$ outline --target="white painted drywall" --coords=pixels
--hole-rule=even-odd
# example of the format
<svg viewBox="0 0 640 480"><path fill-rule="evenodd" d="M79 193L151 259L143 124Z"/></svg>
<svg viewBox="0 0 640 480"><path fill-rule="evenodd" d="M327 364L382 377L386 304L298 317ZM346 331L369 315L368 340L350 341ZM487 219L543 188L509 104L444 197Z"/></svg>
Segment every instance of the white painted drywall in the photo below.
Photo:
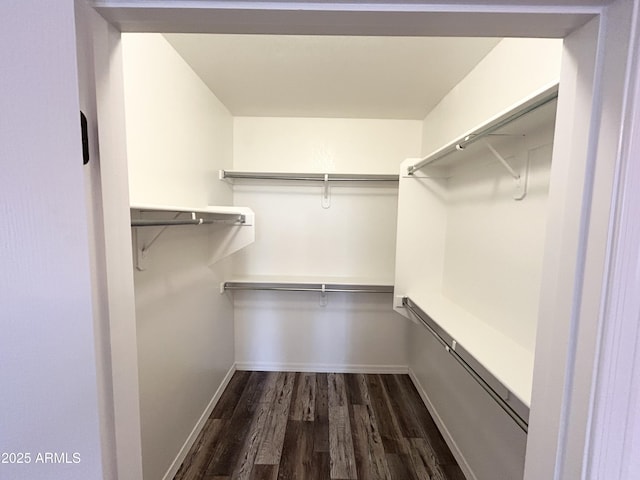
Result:
<svg viewBox="0 0 640 480"><path fill-rule="evenodd" d="M322 294L311 292L257 292L234 292L234 313L236 321L236 356L238 360L238 368L275 370L349 372L405 373L407 362L404 345L404 320L391 310L391 294L363 294L333 293L327 295L326 305L322 307Z"/></svg>
<svg viewBox="0 0 640 480"><path fill-rule="evenodd" d="M256 275L314 277L321 281L327 277L363 277L392 281L394 272L395 232L397 204L397 187L331 186L331 208L323 209L321 205L322 185L243 184L234 187L234 203L251 207L256 213L256 242L237 254L234 260L234 274L241 277ZM329 294L327 306L320 306L320 295L248 292L235 295L236 343L236 358L240 365L310 368L352 368L406 365L403 321L392 312L390 295ZM419 153L421 122L413 121L293 118L262 118L236 117L234 128L234 168L239 170L264 171L367 173L396 173L401 159Z"/></svg>
<svg viewBox="0 0 640 480"><path fill-rule="evenodd" d="M231 301L217 292L228 271L228 259L207 268L211 247L211 229L227 227L169 227L154 244L150 251L146 270L135 272L138 359L140 374L140 401L144 479L151 480L163 478L181 452L185 443L234 362L233 317ZM232 205L231 188L214 178L219 168L231 168L233 118L160 34L124 34L123 41L125 103L131 199L142 204L197 205L215 204ZM137 229L138 242L147 242L159 229Z"/></svg>
<svg viewBox="0 0 640 480"><path fill-rule="evenodd" d="M51 120L60 131L69 126L75 126L77 122L76 116L64 115L65 108L59 108L61 103L67 106L77 102L69 97L64 97L64 102L57 102L63 97L56 97L55 93L60 91L60 85L56 83L53 89L51 82L42 82L40 78L55 78L55 73L65 66L57 62L59 54L68 55L73 49L74 42L66 35L73 29L72 22L59 23L60 15L67 15L66 4L56 3L55 8L45 6L40 2L21 1L21 2L2 2L2 18L10 18L12 22L7 22L3 32L12 42L6 42L1 54L4 63L2 99L3 112L15 113L15 110L5 108L6 104L28 106L30 100L34 102L33 107L50 106L39 116L45 121ZM1 260L3 264L2 281L9 279L15 290L4 290L5 283L2 284L2 304L5 308L5 312L11 312L13 308L24 312L25 304L22 297L11 295L15 292L25 292L22 287L28 287L30 302L33 298L48 299L49 305L53 304L58 305L59 299L52 299L47 295L51 292L50 285L62 285L64 278L78 279L78 269L68 263L53 273L49 270L43 269L49 258L63 257L67 259L74 259L81 252L74 247L81 243L57 243L47 250L39 250L39 247L51 242L50 232L55 231L50 222L31 222L28 228L6 228L0 235L12 235L11 239L18 239L26 247L18 252L13 249L17 243L3 244L12 248L8 251L3 251ZM24 166L33 161L32 166L37 167L37 172L52 166L55 160L55 175L49 176L48 180L72 174L74 167L69 161L70 157L66 155L56 155L53 146L59 148L62 144L52 140L50 132L56 133L48 124L46 129L36 130L31 117L26 118L11 114L2 119L11 118L12 123L3 123L0 132L2 136L2 160L14 158L20 166L21 173L27 173ZM3 203L10 191L12 202L2 204L12 206L16 204L22 205L27 202L28 208L14 210L17 214L41 211L44 207L48 212L50 207L76 218L71 215L79 205L73 202L74 208L69 207L69 200L67 195L76 194L75 190L63 189L52 191L43 202L32 202L33 190L33 182L38 179L29 175L13 175L17 172L5 168L3 171L1 192ZM481 26L472 20L474 13L470 12L464 21L460 21L460 13L452 22L441 22L439 16L435 16L436 20L443 28L452 26L465 33L472 31L486 33L489 28L504 34L504 30L511 30L521 35L523 25L539 34L545 26L551 24L550 30L558 31L558 21L553 21L554 15L534 18L514 12L509 18L510 22L505 22L503 14L489 15L489 21ZM552 470L555 464L556 442L548 432L536 431L530 438L537 437L539 445L546 444L548 448L536 448L531 451L531 470L529 479L550 478L545 468L535 468L539 465L546 464ZM3 399L8 399L10 405L20 405L24 400L25 384L37 383L40 377L36 371L22 363L18 380L13 376L5 377L3 372L2 380L7 382L12 386L11 390L3 392ZM77 336L72 344L66 343L61 351L58 345L52 347L50 340L29 335L19 346L19 355L27 353L26 346L32 347L32 351L38 350L41 354L52 349L63 354L74 353L74 358L83 357L84 346ZM176 9L151 9L138 2L139 6L145 9L145 15L138 16L136 25L146 29L158 28L152 13L166 15L166 24L177 30L189 22L181 16L179 21L176 12L185 13ZM549 407L560 407L563 401L561 395L556 392L562 389L562 380L551 384L560 386L551 393L541 384L538 388L541 400L544 395L547 399L540 411L540 417L536 424L556 425L556 418L546 418ZM36 269L32 265L27 270L22 262L19 268L15 266L15 258L32 258L37 267L38 275L50 274L51 282L40 282L36 284L29 282L23 282L25 277L13 274L18 273L28 274ZM72 424L81 427L74 433L81 433L88 425L80 418L84 413L85 403L92 403L86 396L80 404L82 411L76 410L65 428L54 432L57 438L72 430L67 427ZM62 393L60 386L54 384L54 390L48 390L45 395L49 401L45 404L38 404L38 408L31 410L31 414L42 413L44 408L49 412L61 395L70 400L67 392ZM51 50L50 62L43 61L39 68L35 68L25 71L25 58L42 59L38 55L44 51L47 46L56 47ZM620 440L630 430L623 428L605 432L612 435L598 445L599 452L609 449L613 441ZM25 326L21 323L12 323L4 322L3 327L3 341L12 341ZM291 18L284 15L280 17L275 17L281 21L277 24L282 30L296 28L305 32L300 26L299 17ZM613 294L627 295L632 298L637 288L637 281L612 288ZM17 155L16 152L25 152L24 145L35 139L41 155L30 157ZM306 20L319 18L312 25L318 25L327 30L332 28L335 24L327 24L326 16L314 12L303 17ZM266 25L267 21L274 23L273 16L264 15L263 10L256 13L252 11L255 28L262 28L261 21ZM59 367L59 372L65 369L67 355L60 356L52 355L47 365L50 368ZM604 73L600 68L597 73L603 73L610 83L621 76L622 63ZM398 19L391 26L406 32L407 17L401 17L396 13L389 13L391 18ZM612 341L613 345L607 348L602 356L608 358L617 358L620 341ZM528 8L494 4L485 8L495 11L502 9L518 12ZM578 364L569 368L569 372L589 376L591 368ZM391 20L374 17L376 22L375 28L389 32ZM560 12L567 10L567 4L572 4L580 9L576 2L565 2L560 5L546 7L547 11ZM43 438L42 424L40 422L37 429L29 430L29 438ZM38 27L38 41L34 41L31 31L27 32L22 29L26 24ZM237 28L242 23L235 18L235 23L225 16L224 27L228 29ZM565 340L572 337L566 336L557 341L560 356L566 351ZM614 19L608 27L609 32L622 30L619 20ZM623 418L620 423L632 429L632 434L636 434L640 429L637 423L633 426ZM16 36L14 32L29 33L29 44L24 44L19 41L23 36ZM614 403L609 399L603 399L601 407L606 413ZM624 99L624 90L618 89L615 93L606 98ZM599 6L608 2L592 2L591 13L597 15ZM124 6L117 10L125 21L131 20L132 13L122 13ZM571 205L567 205L567 219L579 211ZM91 473L81 472L68 478L87 478ZM547 361L549 369L558 365L555 356ZM191 19L200 20L203 13L199 10L191 14ZM584 140L584 132L574 134L578 145ZM560 269L567 264L560 251L558 257ZM58 28L64 34L47 35L51 28ZM20 431L26 431L28 425L23 422L21 418L16 418L20 423ZM37 191L48 192L44 183L38 182ZM629 144L629 138L622 139L620 148L624 150ZM88 302L88 295L74 295L81 302ZM96 468L99 459L87 460L88 465ZM79 384L87 380L83 374L73 380ZM26 87L30 88L28 97L19 95ZM463 8L469 12L468 6L459 7L450 6L451 11ZM32 478L38 478L24 469L20 471ZM594 94L598 97L602 86L596 86ZM635 323L637 319L629 315L624 319ZM43 308L33 312L40 319ZM73 80L67 77L69 82L65 84L65 89L72 85ZM595 312L584 321L593 322ZM3 360L7 352L17 351L5 349L3 344ZM212 12L211 17L220 18L219 12ZM584 79L584 75L578 72L576 76L579 80ZM638 226L636 217L629 227ZM599 204L608 203L607 199L600 198ZM629 471L627 477L634 478L634 471ZM591 146L585 151L595 153L595 149ZM612 4L633 3L619 0ZM620 136L614 132L609 136L616 139ZM431 12L426 12L427 18L435 17ZM12 363L3 363L3 367L10 368ZM626 49L626 45L619 45L621 52ZM564 436L566 442L571 441L571 436ZM593 133L597 133L602 130L596 126ZM549 312L553 313L558 311L550 306ZM262 8L264 4L255 3L257 8ZM104 13L114 13L103 7ZM28 137L22 134L28 131L32 132ZM610 319L612 315L606 314L604 320ZM567 105L567 118L571 115ZM604 231L607 225L599 224ZM51 319L51 309L46 309ZM335 4L331 4L332 8L340 8ZM393 5L386 5L388 9L393 9ZM365 13L363 18L372 18ZM611 231L616 238L619 234ZM56 113L53 118L48 113ZM603 155L598 155L596 161L600 159ZM625 181L633 183L628 177ZM128 246L124 253L130 252ZM67 276L71 269L73 275ZM5 189L7 185L14 189ZM64 195L60 196L60 191L64 191ZM38 347L48 346L43 350ZM85 442L89 447L92 442ZM406 15L415 16L412 12ZM343 18L334 15L332 18ZM4 268L9 264L12 268ZM637 111L637 104L633 109ZM9 124L13 128L6 128ZM12 155L5 155L8 151ZM71 239L78 240L78 236ZM561 287L567 282L563 281ZM549 17L553 22L548 22ZM72 184L78 186L78 182ZM15 218L10 216L3 218Z"/></svg>
<svg viewBox="0 0 640 480"><path fill-rule="evenodd" d="M127 129L134 129L127 137L127 147L129 158L130 204L158 204L184 206L230 205L230 190L217 181L218 169L230 164L232 153L232 124L228 110L216 97L161 35L139 34L126 34L124 51L126 119Z"/></svg>
<svg viewBox="0 0 640 480"><path fill-rule="evenodd" d="M552 129L536 144L527 144L510 152L513 156L529 152L531 162L529 191L524 200L516 202L512 198L513 182L504 169L489 155L481 154L472 167L456 169L450 180L432 179L413 179L406 189L401 188L397 246L396 295L420 296L430 291L442 294L531 352L535 344L545 231L552 137ZM496 420L495 406L486 402L486 395L479 386L461 380L455 363L442 360L440 348L416 327L411 326L409 338L409 365L430 401L432 411L447 429L461 461L478 480L521 477L524 469L526 438L504 414L505 421ZM422 149L424 155L434 151L530 96L559 81L561 42L552 40L504 39L427 116L424 123ZM466 431L472 423L474 431L482 431L483 439L470 434ZM456 385L450 395L442 395L453 381ZM522 375L532 376L529 368ZM414 221L419 214L422 221Z"/></svg>
<svg viewBox="0 0 640 480"><path fill-rule="evenodd" d="M544 145L517 154L529 155L529 168L527 196L520 201L513 201L514 181L504 168L489 154L484 156L488 163L455 175L449 181L447 209L446 244L444 258L442 293L451 300L498 330L529 351L534 352L538 315L538 307L547 214L547 203L552 147L551 142L553 134L552 129ZM513 165L517 164L513 157L507 157Z"/></svg>
<svg viewBox="0 0 640 480"><path fill-rule="evenodd" d="M410 120L349 119L265 117L234 117L234 169L238 170L319 172L324 173L338 172L347 173L397 173L398 163L408 156L415 156L419 148L421 121Z"/></svg>
<svg viewBox="0 0 640 480"><path fill-rule="evenodd" d="M30 464L23 455L21 463L12 463L12 456L0 465L0 478L42 480L56 478L78 480L103 478L94 323L93 287L90 262L89 235L79 120L79 94L73 0L63 0L54 4L29 1L0 3L0 16L3 20L2 37L11 40L0 42L0 56L5 67L0 92L0 214L3 224L0 234L0 296L2 333L0 337L0 382L3 387L0 396L0 453L30 454ZM45 463L38 454L57 453L64 463Z"/></svg>
<svg viewBox="0 0 640 480"><path fill-rule="evenodd" d="M431 110L424 120L423 129L422 154L426 155L445 145L535 92L545 87L558 82L559 76L563 41L554 39L529 39L505 38L455 87Z"/></svg>
<svg viewBox="0 0 640 480"><path fill-rule="evenodd" d="M135 283L142 431L143 472L145 479L162 478L169 469L234 362L233 340L234 336L232 304L229 299L219 294L218 287L228 272L228 259L216 264L215 268L206 267L209 256L209 235L205 228L185 227L168 229L160 240L154 244L147 270L135 273Z"/></svg>

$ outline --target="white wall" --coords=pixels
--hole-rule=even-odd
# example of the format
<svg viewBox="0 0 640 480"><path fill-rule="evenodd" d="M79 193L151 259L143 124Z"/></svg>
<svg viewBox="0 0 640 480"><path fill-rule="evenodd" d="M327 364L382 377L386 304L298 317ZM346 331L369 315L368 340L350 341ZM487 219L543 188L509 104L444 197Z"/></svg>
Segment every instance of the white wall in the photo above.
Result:
<svg viewBox="0 0 640 480"><path fill-rule="evenodd" d="M436 150L510 107L540 89L558 82L562 50L562 40L552 39L534 39L506 38L501 41L479 64L431 110L424 120L423 129L422 154L426 155Z"/></svg>
<svg viewBox="0 0 640 480"><path fill-rule="evenodd" d="M473 167L458 168L450 179L411 179L411 188L400 189L396 277L396 295L419 295L431 290L442 294L489 324L532 353L534 349L545 233L552 129L548 129L509 152L501 152L514 164L514 156L529 152L531 162L528 195L521 201L513 201L513 181L502 167L488 153L481 153ZM408 337L410 367L418 384L467 472L479 480L499 478L520 478L524 469L526 437L487 397L480 387L463 379L457 364L443 354L422 327L410 326ZM436 150L525 99L557 82L559 78L561 42L553 40L505 39L424 118L422 150L424 155ZM421 221L415 221L417 211L423 212ZM481 436L470 435L468 430L482 432ZM429 247L415 253L421 244ZM450 395L442 394L452 388Z"/></svg>
<svg viewBox="0 0 640 480"><path fill-rule="evenodd" d="M489 163L456 175L449 180L448 188L446 239L444 258L442 294L485 321L531 352L534 352L538 315L538 308L547 217L547 204L552 147L550 143L553 131L544 144L522 152L529 157L528 187L526 197L520 201L513 200L515 182L503 167L488 155ZM507 157L515 165L513 157Z"/></svg>
<svg viewBox="0 0 640 480"><path fill-rule="evenodd" d="M158 480L179 466L181 450L234 363L232 305L228 298L218 294L218 286L228 271L228 259L208 268L211 228L207 227L169 227L150 250L147 270L135 272L135 284L144 479ZM123 41L125 99L131 199L132 203L204 206L208 204L232 205L232 191L216 179L218 169L231 167L233 118L160 34L124 34ZM156 227L137 230L138 242L146 242L159 231Z"/></svg>
<svg viewBox="0 0 640 480"><path fill-rule="evenodd" d="M281 369L297 371L362 372L394 373L405 372L407 363L404 342L405 320L391 309L391 294L328 294L327 306L322 306L321 294L305 292L258 292L234 292L234 311L236 322L236 353L238 368L257 369Z"/></svg>
<svg viewBox="0 0 640 480"><path fill-rule="evenodd" d="M329 173L333 172L354 173L396 173L399 162L410 156L415 156L419 148L421 121L401 120L307 118L275 118L235 117L234 168L240 170L296 171Z"/></svg>
<svg viewBox="0 0 640 480"><path fill-rule="evenodd" d="M31 326L45 314L56 326L67 317L58 310L62 302L84 318L90 295L82 292L88 278L86 264L77 261L88 249L76 229L61 230L59 220L84 223L84 217L75 215L82 199L81 178L75 162L80 156L75 141L60 142L77 128L77 99L68 93L74 86L74 62L68 60L74 50L70 2L57 2L54 6L39 1L0 2L1 17L9 20L2 31L12 42L4 42L0 55L5 63L0 101L5 121L0 129L0 150L3 161L0 197L8 227L0 230L2 263L0 297L4 308L1 370L2 384L11 386L2 395L4 441L22 434L26 444L36 448L49 442L57 444L79 438L86 451L97 451L91 411L92 399L87 371L91 363L86 354L88 342L84 331L77 330L61 344L48 335L32 335ZM559 369L574 334L569 332L561 337L550 331L549 340L556 338L557 354L539 369L539 429L529 436L540 444L530 452L530 479L551 478L559 461L556 436L544 429L558 424L555 413L564 406L571 412L571 405L563 398L565 374L591 376L591 364L578 363ZM267 16L260 10L253 18L260 29L267 21L283 29L300 28L300 17L323 29L336 28L326 23L326 16L300 11L293 20L285 15ZM567 153L576 157L592 156L595 163L615 164L615 148L605 153L585 144L586 132L574 130ZM594 86L596 97L611 85L611 91L603 97L607 105L626 98L616 79L622 79L625 62L603 70L601 63L595 71L605 77L604 85ZM620 413L620 424L604 432L610 435L596 445L590 457L600 461L600 454L616 451L612 444L640 431L637 421L634 428ZM153 13L166 15L167 23L178 29L188 23L188 19L176 20L176 10L146 8L136 25L153 30ZM475 22L452 21L460 31L486 33L490 27L502 32L503 14L495 14L481 27ZM94 455L85 457L81 469L65 474L66 478L99 478L100 459ZM593 126L593 137L622 138L620 149L625 152L633 137L620 137L619 123L611 122L604 128ZM510 23L504 29L543 28L548 19L515 14L516 26ZM637 275L634 280L611 286L611 294L633 299L638 287ZM18 469L1 471L14 478L51 478L50 470L39 475L23 465ZM615 339L601 352L603 360L619 358L621 336L612 334ZM609 324L618 318L635 327L638 315L626 312L615 315L608 311L601 320ZM406 16L395 22L376 16L376 29L406 29ZM67 383L41 382L43 363L32 359L46 358L47 378L57 380L73 375L72 389L66 389ZM583 195L567 194L566 209L559 221L569 220L581 210L570 203ZM629 15L624 12L624 22L612 16L605 33L626 31ZM579 118L588 119L579 108L574 113L568 104L565 111L568 128ZM618 388L611 397L601 398L600 408L607 413L615 406L612 398L621 398ZM581 323L597 324L598 310L578 316ZM574 251L571 245L558 251L558 269L567 267L562 255ZM634 192L634 180L627 173L623 180L629 187L619 194ZM225 28L239 28L240 21L224 17ZM622 56L628 51L626 43L611 43ZM583 62L577 62L576 79L584 81ZM607 211L610 199L603 195L595 202ZM631 231L639 224L637 215L624 224ZM607 222L598 217L594 227L607 232ZM549 370L562 370L558 376L545 383ZM568 2L548 8L550 12L564 11ZM617 260L624 264L624 249L617 250ZM576 436L561 436L563 444L573 442ZM549 314L557 314L560 309L549 302ZM25 24L37 28L38 36L23 28ZM591 96L585 93L581 103L591 105ZM582 53L576 38L576 45L568 54ZM28 221L30 214L42 214L37 221ZM46 398L48 402L29 402L29 398ZM51 411L65 412L65 416L51 417ZM624 478L635 478L637 471L630 470ZM613 5L632 5L632 1L617 1ZM49 263L52 258L64 258L66 262ZM25 321L5 321L13 315ZM588 292L599 298L600 288ZM494 4L493 9L515 9ZM130 251L127 245L119 254L127 255ZM574 282L565 278L559 286ZM575 396L588 401L588 394ZM584 146L584 152L576 152L577 146ZM43 82L44 77L61 81ZM615 239L623 234L610 231ZM199 10L191 18L202 18ZM637 102L629 108L637 113ZM31 264L17 260L31 258ZM39 112L34 124L33 110ZM596 215L586 214L585 222ZM34 192L41 192L43 197L34 197ZM604 280L593 274L591 280ZM219 19L219 12L208 12ZM49 216L52 210L61 216ZM372 18L364 12L361 18Z"/></svg>
<svg viewBox="0 0 640 480"><path fill-rule="evenodd" d="M161 35L141 34L126 34L124 55L125 69L126 128L132 132L127 137L127 148L130 159L129 171L130 200L132 205L146 203L185 206L230 205L230 190L218 181L218 169L231 164L233 124L229 112Z"/></svg>
<svg viewBox="0 0 640 480"><path fill-rule="evenodd" d="M393 281L397 200L397 187L331 186L331 208L323 209L321 205L321 185L244 184L234 186L234 203L251 207L256 213L256 242L239 253L234 260L234 274L241 277L256 275L314 277L321 281L330 277L366 277L372 281ZM360 369L406 365L404 338L404 321L392 312L390 295L329 294L327 307L320 306L320 295L246 292L235 293L236 355L239 365L290 368ZM331 172L354 173L395 173L401 160L419 153L421 123L416 121L295 118L240 118L234 120L234 169L254 171Z"/></svg>
<svg viewBox="0 0 640 480"><path fill-rule="evenodd" d="M0 213L3 223L0 234L0 296L2 333L0 337L0 382L2 386L0 397L0 452L31 453L31 463L0 463L0 477L20 480L62 478L78 480L103 478L94 323L93 285L90 265L89 234L79 126L79 94L73 0L65 0L54 3L28 1L0 3L0 16L3 20L0 54L5 67L0 94ZM37 454L46 452L67 453L72 462L74 452L80 453L80 463L56 464L36 462Z"/></svg>
<svg viewBox="0 0 640 480"><path fill-rule="evenodd" d="M145 479L161 479L169 469L222 383L234 362L234 334L232 304L227 298L219 294L218 285L227 276L229 260L216 264L214 268L206 267L209 256L209 235L206 229L195 227L175 227L166 231L161 239L154 244L147 270L135 273L135 282L142 433L143 471Z"/></svg>

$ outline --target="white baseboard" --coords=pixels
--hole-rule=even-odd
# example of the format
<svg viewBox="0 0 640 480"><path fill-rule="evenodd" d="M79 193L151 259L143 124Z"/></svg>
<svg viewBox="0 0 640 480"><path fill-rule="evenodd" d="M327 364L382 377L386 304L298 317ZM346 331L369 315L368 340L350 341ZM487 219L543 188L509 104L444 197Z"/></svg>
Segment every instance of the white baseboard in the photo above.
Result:
<svg viewBox="0 0 640 480"><path fill-rule="evenodd" d="M233 375L237 369L235 362L230 368L207 406L177 455L170 467L164 476L162 480L173 480L178 470L182 464L205 424Z"/></svg>
<svg viewBox="0 0 640 480"><path fill-rule="evenodd" d="M430 400L428 395L420 383L417 377L412 369L408 367L408 374L428 410L437 426L444 439L459 465L465 476L468 480L477 480L477 478L471 469L458 446Z"/></svg>
<svg viewBox="0 0 640 480"><path fill-rule="evenodd" d="M317 364L295 363L246 362L236 362L236 370L261 371L313 372L322 373L362 373L369 374L373 373L392 374L406 374L410 371L407 365L367 365L345 364Z"/></svg>

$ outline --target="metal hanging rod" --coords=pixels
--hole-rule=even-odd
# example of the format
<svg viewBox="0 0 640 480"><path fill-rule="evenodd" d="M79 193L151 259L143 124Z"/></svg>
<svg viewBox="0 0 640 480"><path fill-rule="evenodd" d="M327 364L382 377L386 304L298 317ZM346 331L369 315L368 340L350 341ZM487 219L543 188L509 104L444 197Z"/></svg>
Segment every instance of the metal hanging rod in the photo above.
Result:
<svg viewBox="0 0 640 480"><path fill-rule="evenodd" d="M383 285L366 285L344 284L331 284L293 283L258 282L225 282L223 285L223 290L253 290L276 291L316 292L323 293L393 293L393 286Z"/></svg>
<svg viewBox="0 0 640 480"><path fill-rule="evenodd" d="M558 95L556 88L552 92L530 103L524 105L523 107L492 122L479 128L473 132L463 137L457 141L429 155L413 165L408 167L407 172L410 176L416 171L438 161L454 152L463 150L468 146L479 140L492 134L498 130L543 106L557 99Z"/></svg>
<svg viewBox="0 0 640 480"><path fill-rule="evenodd" d="M220 179L274 180L297 181L326 182L399 182L399 175L389 174L357 174L317 173L293 173L271 172L244 172L224 170L220 170Z"/></svg>
<svg viewBox="0 0 640 480"><path fill-rule="evenodd" d="M169 219L165 220L159 219L135 219L131 220L131 227L146 227L169 226L192 225L228 224L241 224L245 223L245 215L238 215L230 219L207 219L201 218L179 219Z"/></svg>
<svg viewBox="0 0 640 480"><path fill-rule="evenodd" d="M515 395L489 372L470 354L459 344L427 314L423 311L408 297L404 297L401 304L418 319L421 323L435 338L487 393L514 421L524 432L528 433L528 407L518 400ZM496 391L496 384L498 389L505 391L502 395Z"/></svg>

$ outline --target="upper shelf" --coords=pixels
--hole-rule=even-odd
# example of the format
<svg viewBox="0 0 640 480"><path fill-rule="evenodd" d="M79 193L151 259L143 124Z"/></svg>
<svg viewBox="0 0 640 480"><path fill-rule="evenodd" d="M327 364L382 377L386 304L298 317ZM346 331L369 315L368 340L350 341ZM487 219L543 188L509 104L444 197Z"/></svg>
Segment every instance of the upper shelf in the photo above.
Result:
<svg viewBox="0 0 640 480"><path fill-rule="evenodd" d="M255 239L255 214L250 208L233 206L208 206L192 207L149 204L134 204L130 206L132 227L166 227L174 225L187 225L226 224L225 228L215 228L208 231L211 248L208 262L210 265L252 243ZM151 247L162 235L166 228L158 229L136 229L134 233L136 247L134 251L134 262L137 269L141 271L148 267L149 258Z"/></svg>
<svg viewBox="0 0 640 480"><path fill-rule="evenodd" d="M237 276L221 285L221 294L226 290L256 290L279 291L294 291L330 293L393 293L394 288L392 279L353 277L311 276L278 276L258 275L256 276Z"/></svg>
<svg viewBox="0 0 640 480"><path fill-rule="evenodd" d="M301 275L233 275L230 281L234 282L249 283L286 283L309 284L323 284L361 285L363 284L393 287L394 283L393 277L373 277L351 276L347 277L343 276L311 275L299 276Z"/></svg>
<svg viewBox="0 0 640 480"><path fill-rule="evenodd" d="M556 84L533 95L513 108L501 113L423 158L418 159L407 167L406 175L412 176L425 167L437 165L439 169L450 169L478 157L478 153L482 150L493 153L515 179L518 173L513 171L497 151L504 153L505 146L513 144L515 139L519 144L528 137L540 132L553 132L556 110L558 91L558 85Z"/></svg>
<svg viewBox="0 0 640 480"><path fill-rule="evenodd" d="M273 182L290 182L295 185L298 185L311 182L321 183L322 187L322 195L321 202L322 208L328 209L331 205L330 192L330 184L338 182L344 185L361 185L366 183L367 185L379 187L384 184L393 183L393 188L397 188L399 181L399 175L395 174L357 174L335 173L300 173L278 172L251 172L241 171L219 170L219 180L235 181L240 180L266 181Z"/></svg>
<svg viewBox="0 0 640 480"><path fill-rule="evenodd" d="M192 207L150 204L134 204L129 207L132 211L174 214L174 218L169 219L156 216L152 218L141 219L141 218L132 219L132 226L147 226L199 224L218 223L227 223L248 226L254 223L254 213L249 207L227 206L206 206ZM182 213L190 213L192 218L176 218Z"/></svg>
<svg viewBox="0 0 640 480"><path fill-rule="evenodd" d="M399 180L399 175L391 174L356 174L334 173L302 173L280 172L248 172L242 171L220 170L219 177L222 180L265 180L307 182L384 182L393 182L397 183Z"/></svg>

